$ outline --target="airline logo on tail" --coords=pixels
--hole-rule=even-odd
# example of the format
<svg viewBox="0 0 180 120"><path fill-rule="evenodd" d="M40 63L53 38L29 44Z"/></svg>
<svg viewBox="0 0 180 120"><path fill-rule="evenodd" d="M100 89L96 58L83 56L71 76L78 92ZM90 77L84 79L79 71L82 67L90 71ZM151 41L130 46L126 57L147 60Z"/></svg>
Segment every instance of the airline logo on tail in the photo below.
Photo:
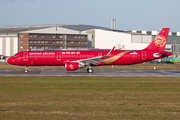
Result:
<svg viewBox="0 0 180 120"><path fill-rule="evenodd" d="M163 35L160 35L156 36L156 37L154 41L155 45L158 47L164 47L166 44L166 39Z"/></svg>
<svg viewBox="0 0 180 120"><path fill-rule="evenodd" d="M166 43L168 38L169 28L163 28L159 33L153 40L144 50L157 50L164 51L165 49Z"/></svg>

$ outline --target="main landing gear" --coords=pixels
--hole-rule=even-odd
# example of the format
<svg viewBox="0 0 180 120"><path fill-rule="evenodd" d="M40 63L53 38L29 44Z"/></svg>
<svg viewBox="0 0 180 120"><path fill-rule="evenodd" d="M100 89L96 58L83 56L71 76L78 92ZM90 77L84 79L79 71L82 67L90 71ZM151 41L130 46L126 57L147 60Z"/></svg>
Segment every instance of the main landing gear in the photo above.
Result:
<svg viewBox="0 0 180 120"><path fill-rule="evenodd" d="M25 69L25 73L29 72L28 71L28 66L26 66Z"/></svg>
<svg viewBox="0 0 180 120"><path fill-rule="evenodd" d="M93 71L94 70L90 67L88 67L87 71L88 73L92 73Z"/></svg>
<svg viewBox="0 0 180 120"><path fill-rule="evenodd" d="M93 69L90 67L88 67L87 72L88 73L93 73ZM24 72L27 73L28 71L28 65L27 67L26 65L25 70Z"/></svg>

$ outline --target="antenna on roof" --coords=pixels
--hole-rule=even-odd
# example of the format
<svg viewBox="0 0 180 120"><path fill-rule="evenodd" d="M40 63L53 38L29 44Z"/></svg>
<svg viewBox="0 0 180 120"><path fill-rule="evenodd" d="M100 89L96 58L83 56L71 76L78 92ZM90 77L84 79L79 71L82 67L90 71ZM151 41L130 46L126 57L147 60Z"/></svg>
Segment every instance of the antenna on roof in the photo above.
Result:
<svg viewBox="0 0 180 120"><path fill-rule="evenodd" d="M115 31L116 27L116 19L111 19L111 29L114 29Z"/></svg>

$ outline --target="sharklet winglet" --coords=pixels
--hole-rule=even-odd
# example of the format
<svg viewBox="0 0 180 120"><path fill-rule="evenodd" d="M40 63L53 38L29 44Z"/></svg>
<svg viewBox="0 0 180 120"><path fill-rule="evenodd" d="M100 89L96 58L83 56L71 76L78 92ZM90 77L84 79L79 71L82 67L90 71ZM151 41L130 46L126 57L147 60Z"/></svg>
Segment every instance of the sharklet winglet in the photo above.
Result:
<svg viewBox="0 0 180 120"><path fill-rule="evenodd" d="M107 55L112 55L110 54L114 51L115 47L115 45L109 52Z"/></svg>

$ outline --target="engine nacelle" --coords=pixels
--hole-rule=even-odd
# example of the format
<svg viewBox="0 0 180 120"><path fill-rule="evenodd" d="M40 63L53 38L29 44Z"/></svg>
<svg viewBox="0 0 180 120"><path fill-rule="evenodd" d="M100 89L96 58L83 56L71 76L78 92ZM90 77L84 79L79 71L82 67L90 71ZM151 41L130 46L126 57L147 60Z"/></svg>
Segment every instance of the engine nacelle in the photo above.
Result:
<svg viewBox="0 0 180 120"><path fill-rule="evenodd" d="M65 69L68 71L78 70L79 68L79 63L77 62L66 62L65 65Z"/></svg>

